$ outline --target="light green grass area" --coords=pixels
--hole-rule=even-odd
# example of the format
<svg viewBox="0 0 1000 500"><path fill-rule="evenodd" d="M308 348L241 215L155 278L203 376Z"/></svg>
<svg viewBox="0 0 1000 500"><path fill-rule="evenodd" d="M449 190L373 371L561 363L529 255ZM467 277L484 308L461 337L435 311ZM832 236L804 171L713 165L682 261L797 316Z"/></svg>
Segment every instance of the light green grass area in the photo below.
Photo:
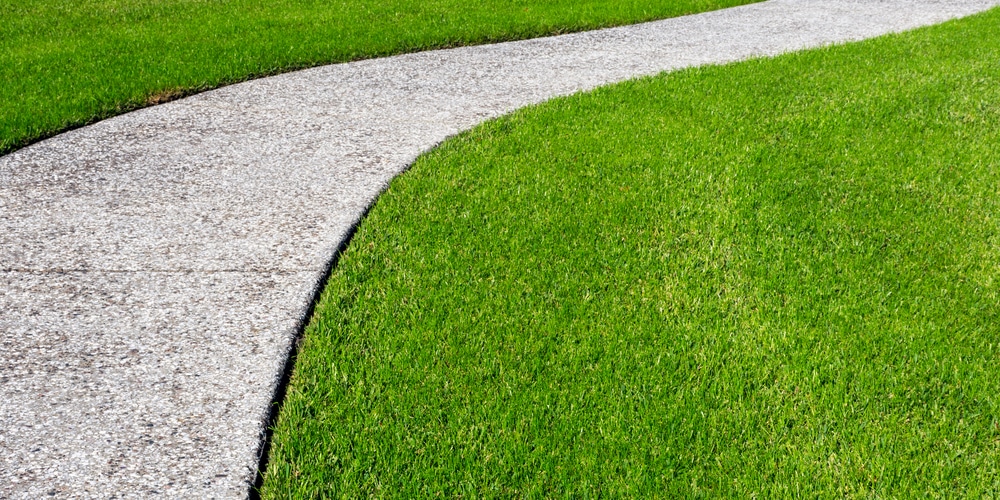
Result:
<svg viewBox="0 0 1000 500"><path fill-rule="evenodd" d="M444 143L395 180L371 211L336 267L305 337L276 431L264 489L264 498L691 497L983 497L1000 493L1000 302L1000 10L973 18L872 41L726 66L689 70L564 98L494 121Z"/></svg>
<svg viewBox="0 0 1000 500"><path fill-rule="evenodd" d="M253 77L304 67L424 49L516 39L664 18L760 1L756 0L185 0L0 0L0 154L64 129L163 100Z"/></svg>

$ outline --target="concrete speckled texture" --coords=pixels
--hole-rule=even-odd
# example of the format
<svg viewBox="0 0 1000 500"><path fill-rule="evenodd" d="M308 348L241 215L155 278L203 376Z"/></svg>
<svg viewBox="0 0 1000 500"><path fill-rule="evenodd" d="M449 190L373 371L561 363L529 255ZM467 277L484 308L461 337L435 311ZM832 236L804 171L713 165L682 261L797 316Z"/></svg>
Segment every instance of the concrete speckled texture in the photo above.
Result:
<svg viewBox="0 0 1000 500"><path fill-rule="evenodd" d="M625 79L693 65L725 62L899 31L985 10L1000 0L774 0L764 3L642 25L528 41L423 53L317 68L236 85L114 118L41 142L0 159L0 498L76 497L91 498L242 498L252 479L267 409L291 343L335 248L381 189L420 154L450 135L523 106Z"/></svg>

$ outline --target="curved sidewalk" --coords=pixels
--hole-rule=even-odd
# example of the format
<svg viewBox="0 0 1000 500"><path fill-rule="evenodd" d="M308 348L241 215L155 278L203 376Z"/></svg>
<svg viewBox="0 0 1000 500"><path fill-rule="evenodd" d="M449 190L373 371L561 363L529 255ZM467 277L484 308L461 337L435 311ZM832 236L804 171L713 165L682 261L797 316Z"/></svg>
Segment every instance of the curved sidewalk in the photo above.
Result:
<svg viewBox="0 0 1000 500"><path fill-rule="evenodd" d="M0 160L0 498L76 497L119 498L244 498L254 473L268 407L293 340L335 250L387 182L420 154L453 134L523 106L632 77L701 64L719 63L895 32L978 12L999 4L1000 0L774 0L763 3L641 25L520 42L429 52L317 68L239 84L113 118L30 146Z"/></svg>

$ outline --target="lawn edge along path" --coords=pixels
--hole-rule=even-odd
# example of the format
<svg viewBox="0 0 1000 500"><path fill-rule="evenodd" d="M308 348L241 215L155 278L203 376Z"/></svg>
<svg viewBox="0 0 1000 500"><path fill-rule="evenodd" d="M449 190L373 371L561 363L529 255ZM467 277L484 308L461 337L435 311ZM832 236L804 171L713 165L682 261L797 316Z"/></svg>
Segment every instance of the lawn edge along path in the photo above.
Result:
<svg viewBox="0 0 1000 500"><path fill-rule="evenodd" d="M0 301L0 489L1 497L30 498L46 495L109 497L244 497L253 478L271 401L292 345L337 247L389 180L432 146L481 122L548 99L639 76L703 64L715 64L897 32L986 10L1000 0L922 1L773 0L768 2L646 24L526 41L413 54L324 67L243 83L123 115L49 139L0 158L0 285L5 291Z"/></svg>
<svg viewBox="0 0 1000 500"><path fill-rule="evenodd" d="M366 1L336 4L293 1L228 0L221 2L161 2L134 0L110 3L56 3L40 0L0 3L0 79L6 82L0 89L0 155L56 134L109 117L230 84L305 68L419 51L527 39L645 22L729 7L762 0L642 0L631 2L551 0L546 1L461 3L454 0L431 2L400 2Z"/></svg>

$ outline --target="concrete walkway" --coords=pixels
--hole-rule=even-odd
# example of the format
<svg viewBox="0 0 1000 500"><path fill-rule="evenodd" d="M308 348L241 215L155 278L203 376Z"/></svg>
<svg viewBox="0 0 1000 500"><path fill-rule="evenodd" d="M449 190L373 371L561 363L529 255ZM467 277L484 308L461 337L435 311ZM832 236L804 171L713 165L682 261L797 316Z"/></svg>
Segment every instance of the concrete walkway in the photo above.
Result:
<svg viewBox="0 0 1000 500"><path fill-rule="evenodd" d="M317 68L236 85L114 118L62 135L0 158L0 497L244 498L254 473L268 407L290 346L337 245L386 183L424 151L453 134L520 107L600 85L677 68L742 59L903 30L985 10L1000 0L773 0L765 3L642 25L529 41L424 53Z"/></svg>

